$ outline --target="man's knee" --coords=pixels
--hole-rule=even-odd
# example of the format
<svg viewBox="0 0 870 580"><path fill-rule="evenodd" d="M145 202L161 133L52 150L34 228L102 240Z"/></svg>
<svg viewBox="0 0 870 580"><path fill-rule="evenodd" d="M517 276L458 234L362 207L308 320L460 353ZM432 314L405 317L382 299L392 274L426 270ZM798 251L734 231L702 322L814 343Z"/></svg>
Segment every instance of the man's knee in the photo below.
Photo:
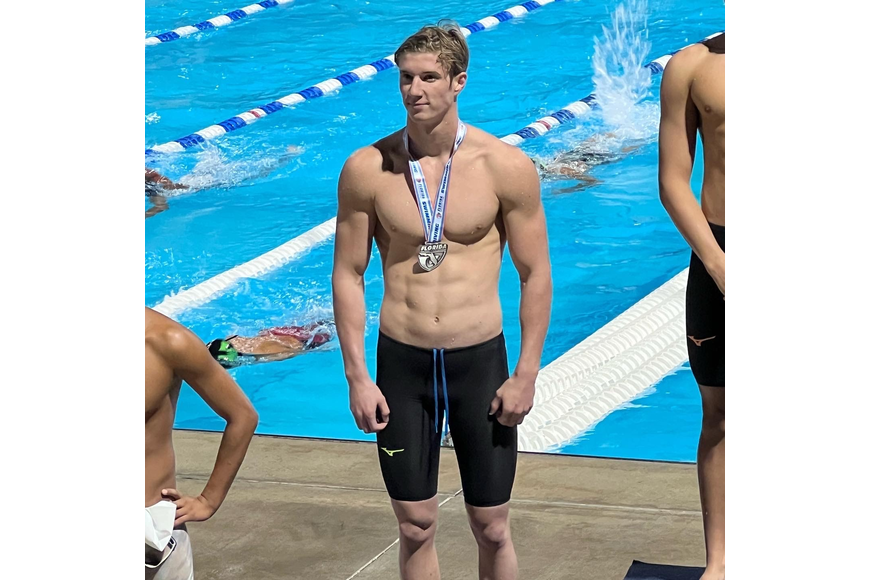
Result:
<svg viewBox="0 0 870 580"><path fill-rule="evenodd" d="M705 408L703 412L702 429L704 433L713 436L724 437L725 433L725 414L724 409L718 410L720 409Z"/></svg>
<svg viewBox="0 0 870 580"><path fill-rule="evenodd" d="M413 545L421 545L434 539L436 528L436 521L437 517L435 513L419 513L404 519L399 522L399 529L401 538L407 543Z"/></svg>
<svg viewBox="0 0 870 580"><path fill-rule="evenodd" d="M709 436L724 437L725 431L725 395L724 388L720 387L715 387L701 386L702 404L703 410L702 427L703 433Z"/></svg>
<svg viewBox="0 0 870 580"><path fill-rule="evenodd" d="M702 431L705 436L723 440L725 436L725 422L724 417L720 420L712 420L704 419L702 427Z"/></svg>
<svg viewBox="0 0 870 580"><path fill-rule="evenodd" d="M479 545L486 548L493 549L498 549L507 543L510 537L507 518L501 518L482 520L476 518L472 516L471 521L471 525L476 539Z"/></svg>

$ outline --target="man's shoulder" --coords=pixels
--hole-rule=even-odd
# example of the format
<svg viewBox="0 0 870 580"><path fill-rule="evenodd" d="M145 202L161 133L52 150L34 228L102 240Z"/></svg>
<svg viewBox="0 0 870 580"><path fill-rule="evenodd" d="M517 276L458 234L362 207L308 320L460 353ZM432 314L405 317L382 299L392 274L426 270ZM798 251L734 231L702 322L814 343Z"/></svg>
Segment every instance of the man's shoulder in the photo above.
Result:
<svg viewBox="0 0 870 580"><path fill-rule="evenodd" d="M401 140L401 131L397 131L377 141L354 151L346 160L342 172L348 177L366 176L373 173L382 171L386 164L390 162Z"/></svg>
<svg viewBox="0 0 870 580"><path fill-rule="evenodd" d="M490 133L472 125L466 124L466 140L476 149L480 149L489 152L499 152L504 147L513 149L513 146L508 145L495 136Z"/></svg>
<svg viewBox="0 0 870 580"><path fill-rule="evenodd" d="M686 75L692 74L698 65L709 55L709 51L704 44L698 43L689 46L681 50L672 56L667 65L664 74L671 73L669 76L674 76L675 74Z"/></svg>
<svg viewBox="0 0 870 580"><path fill-rule="evenodd" d="M528 156L518 147L505 143L498 138L482 130L470 126L468 134L474 149L474 155L478 156L494 185L496 194L500 201L507 202L518 199L532 191L540 191L538 174L534 164Z"/></svg>
<svg viewBox="0 0 870 580"><path fill-rule="evenodd" d="M468 136L475 151L486 162L486 167L499 176L512 174L518 171L522 172L530 167L534 172L534 166L522 150L515 146L507 144L491 134L479 128L468 126Z"/></svg>
<svg viewBox="0 0 870 580"><path fill-rule="evenodd" d="M149 347L167 362L183 355L191 347L199 342L191 332L180 324L165 316L150 309L146 309L146 322L145 333L146 347Z"/></svg>

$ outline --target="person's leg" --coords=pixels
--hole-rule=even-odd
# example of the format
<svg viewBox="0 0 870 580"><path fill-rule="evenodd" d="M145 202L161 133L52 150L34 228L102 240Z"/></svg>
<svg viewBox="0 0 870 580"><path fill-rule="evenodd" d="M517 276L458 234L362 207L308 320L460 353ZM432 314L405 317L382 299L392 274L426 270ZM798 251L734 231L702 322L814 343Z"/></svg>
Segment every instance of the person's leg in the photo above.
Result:
<svg viewBox="0 0 870 580"><path fill-rule="evenodd" d="M553 190L553 195L559 195L578 192L594 185L602 183L602 181L594 177L584 174L578 174L575 179L579 182L573 186Z"/></svg>
<svg viewBox="0 0 870 580"><path fill-rule="evenodd" d="M384 395L390 410L389 422L383 430L376 434L380 467L398 524L400 540L399 563L402 580L438 580L440 576L434 542L437 512L437 485L440 454L439 439L435 431L438 416L444 414L442 409L436 415L433 394L433 351L402 344L381 333L378 340L376 384Z"/></svg>
<svg viewBox="0 0 870 580"><path fill-rule="evenodd" d="M495 417L489 415L489 409L496 392L509 376L504 339L501 335L485 343L465 349L448 350L445 357L449 403L450 430L459 467L470 526L478 545L480 578L488 580L515 580L518 574L517 560L509 529L508 506L516 470L517 450L517 430L500 424Z"/></svg>
<svg viewBox="0 0 870 580"><path fill-rule="evenodd" d="M478 545L479 561L479 580L516 580L518 576L518 563L511 537L509 521L509 503L493 507L477 507L466 504L466 508L471 528Z"/></svg>
<svg viewBox="0 0 870 580"><path fill-rule="evenodd" d="M440 571L435 546L435 538L438 502L437 496L427 500L412 502L392 500L392 506L398 522L399 532L399 560L400 576L402 580L440 580Z"/></svg>
<svg viewBox="0 0 870 580"><path fill-rule="evenodd" d="M701 580L717 580L724 579L725 559L725 389L721 387L700 386L703 409L703 419L697 459L699 484L704 526L707 559L706 570Z"/></svg>
<svg viewBox="0 0 870 580"><path fill-rule="evenodd" d="M707 556L707 565L703 580L716 580L724 578L725 550L725 311L724 297L698 257L692 253L686 291L686 322L687 344L690 366L701 393L703 414L702 426L698 449L698 472ZM711 230L724 251L724 227L710 224Z"/></svg>

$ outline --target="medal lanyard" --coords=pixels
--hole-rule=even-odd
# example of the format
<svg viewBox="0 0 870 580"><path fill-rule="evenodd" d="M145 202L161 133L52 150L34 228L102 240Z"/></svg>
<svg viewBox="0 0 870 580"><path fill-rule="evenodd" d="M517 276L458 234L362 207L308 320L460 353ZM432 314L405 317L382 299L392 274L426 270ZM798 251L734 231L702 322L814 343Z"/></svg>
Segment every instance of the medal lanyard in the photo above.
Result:
<svg viewBox="0 0 870 580"><path fill-rule="evenodd" d="M437 196L434 210L420 163L413 156L410 150L407 127L403 135L404 144L409 157L409 162L418 208L423 225L424 233L427 243L440 242L443 232L443 225L446 211L447 193L453 156L464 139L466 134L466 126L459 120L458 128L450 158L445 166Z"/></svg>

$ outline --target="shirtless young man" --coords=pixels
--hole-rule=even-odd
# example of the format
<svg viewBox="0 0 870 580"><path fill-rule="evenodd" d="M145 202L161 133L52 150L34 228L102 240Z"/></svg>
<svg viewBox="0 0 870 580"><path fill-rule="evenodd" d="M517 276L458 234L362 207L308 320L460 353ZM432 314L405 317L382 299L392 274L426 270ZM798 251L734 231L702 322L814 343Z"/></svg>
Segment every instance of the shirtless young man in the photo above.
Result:
<svg viewBox="0 0 870 580"><path fill-rule="evenodd" d="M146 580L187 580L193 578L193 559L185 523L189 521L204 521L211 517L221 505L241 465L258 422L258 416L248 399L223 368L213 359L200 339L186 328L147 307L145 313L145 528L146 544L145 548ZM180 388L182 379L187 382L227 424L218 452L214 469L202 493L195 497L187 496L176 490L175 455L172 443L172 431Z"/></svg>
<svg viewBox="0 0 870 580"><path fill-rule="evenodd" d="M535 165L518 149L458 120L457 99L467 81L468 49L458 25L440 22L409 37L396 51L400 91L407 114L407 147L404 128L351 155L340 175L333 278L334 310L349 389L351 411L360 430L377 433L380 466L398 523L400 539L399 566L403 580L441 577L434 544L437 512L437 485L442 419L450 426L470 525L479 548L479 577L488 579L513 580L519 573L508 520L508 506L516 469L517 426L531 409L550 312L552 288L545 219ZM520 276L522 343L515 373L508 373L498 282L505 243ZM363 278L375 239L383 262L384 296L380 314L376 383L368 374L364 351L365 303ZM450 199L438 195L441 182Z"/></svg>
<svg viewBox="0 0 870 580"><path fill-rule="evenodd" d="M725 160L725 34L714 38L682 50L671 59L665 70L661 88L660 161L659 172L660 196L664 206L693 251L686 294L686 329L690 366L702 392L703 420L698 452L698 470L708 563L702 580L724 579L725 559ZM690 183L698 131L703 142L704 172L700 207L691 189Z"/></svg>

